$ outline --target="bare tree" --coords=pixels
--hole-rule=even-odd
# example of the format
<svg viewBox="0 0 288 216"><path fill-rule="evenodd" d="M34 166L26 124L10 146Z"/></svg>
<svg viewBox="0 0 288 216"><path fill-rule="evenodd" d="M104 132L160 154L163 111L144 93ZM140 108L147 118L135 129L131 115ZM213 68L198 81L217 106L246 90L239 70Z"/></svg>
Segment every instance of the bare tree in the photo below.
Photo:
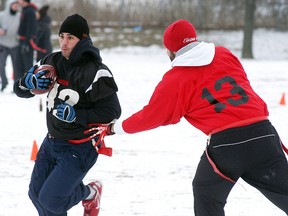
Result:
<svg viewBox="0 0 288 216"><path fill-rule="evenodd" d="M252 59L253 58L252 45L253 38L254 22L254 16L256 5L256 0L245 0L245 16L244 31L244 35L242 53L242 58L248 58Z"/></svg>

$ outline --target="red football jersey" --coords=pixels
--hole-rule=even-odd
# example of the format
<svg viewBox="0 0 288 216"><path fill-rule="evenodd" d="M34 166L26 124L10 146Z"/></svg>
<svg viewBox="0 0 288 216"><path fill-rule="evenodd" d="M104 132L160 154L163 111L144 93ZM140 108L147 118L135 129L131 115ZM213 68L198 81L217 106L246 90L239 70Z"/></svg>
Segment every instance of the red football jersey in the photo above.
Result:
<svg viewBox="0 0 288 216"><path fill-rule="evenodd" d="M189 65L189 58L179 63L166 73L156 87L154 92L148 104L141 110L122 122L122 129L127 133L134 133L151 129L161 126L178 123L183 116L190 124L207 134L211 133L214 130L230 124L236 122L257 117L268 116L267 104L258 96L252 88L245 72L239 60L230 51L223 47L213 47L213 56L210 64L193 66Z"/></svg>

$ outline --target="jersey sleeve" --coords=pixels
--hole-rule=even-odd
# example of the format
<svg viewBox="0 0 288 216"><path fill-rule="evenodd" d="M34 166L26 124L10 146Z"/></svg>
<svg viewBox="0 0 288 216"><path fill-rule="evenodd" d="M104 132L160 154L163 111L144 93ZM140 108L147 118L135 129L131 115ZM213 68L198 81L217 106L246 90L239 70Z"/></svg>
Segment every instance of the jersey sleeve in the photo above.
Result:
<svg viewBox="0 0 288 216"><path fill-rule="evenodd" d="M118 88L113 76L110 70L104 65L97 70L97 71L95 75L92 79L93 79L92 84L90 80L88 82L90 83L88 87L85 92L89 95L89 100L95 102L106 97L111 95L118 91Z"/></svg>
<svg viewBox="0 0 288 216"><path fill-rule="evenodd" d="M89 102L90 106L84 109L77 106L76 111L78 117L76 121L84 125L99 123L108 123L115 119L119 118L121 114L121 107L118 98L117 94L118 88L111 72L106 65L102 64L98 69L96 73L93 77L85 77L86 82L88 87L85 90L85 97Z"/></svg>
<svg viewBox="0 0 288 216"><path fill-rule="evenodd" d="M185 109L184 105L181 101L182 99L181 94L176 90L178 89L169 88L168 84L162 80L156 87L148 104L141 110L123 121L122 124L123 131L127 133L135 133L152 129L161 126L178 123L180 121L181 117L185 115ZM168 91L163 89L172 89Z"/></svg>
<svg viewBox="0 0 288 216"><path fill-rule="evenodd" d="M14 83L13 90L15 94L19 97L24 98L30 98L35 96L36 95L32 94L30 90L25 90L20 88L20 79L18 80Z"/></svg>
<svg viewBox="0 0 288 216"><path fill-rule="evenodd" d="M86 126L90 124L103 123L108 123L115 119L119 118L121 114L121 107L116 93L113 94L102 99L94 103L93 107L84 109L78 109L76 110L77 116L76 122Z"/></svg>

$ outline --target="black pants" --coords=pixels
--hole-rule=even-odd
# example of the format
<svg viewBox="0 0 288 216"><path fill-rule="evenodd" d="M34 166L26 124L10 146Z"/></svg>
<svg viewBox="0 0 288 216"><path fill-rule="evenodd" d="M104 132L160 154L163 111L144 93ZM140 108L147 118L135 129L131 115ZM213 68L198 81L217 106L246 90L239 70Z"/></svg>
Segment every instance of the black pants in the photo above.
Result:
<svg viewBox="0 0 288 216"><path fill-rule="evenodd" d="M288 215L288 166L286 157L283 152L278 134L270 122L268 120L241 127L229 129L212 135L208 147L208 154L218 168L223 174L236 181L241 177L246 182L256 188L273 203L281 209ZM203 154L199 163L193 182L194 204L195 216L225 216L224 209L228 195L235 184L227 180L215 173L205 154Z"/></svg>

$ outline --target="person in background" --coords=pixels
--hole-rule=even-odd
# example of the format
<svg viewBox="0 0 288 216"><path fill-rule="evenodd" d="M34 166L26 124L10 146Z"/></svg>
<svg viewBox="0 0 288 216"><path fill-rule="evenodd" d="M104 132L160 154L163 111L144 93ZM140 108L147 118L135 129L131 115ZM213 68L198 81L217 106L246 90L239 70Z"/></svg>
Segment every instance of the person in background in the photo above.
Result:
<svg viewBox="0 0 288 216"><path fill-rule="evenodd" d="M282 143L276 130L268 119L269 114L266 103L262 99L252 88L245 71L238 58L227 49L221 46L216 46L212 43L198 41L195 27L187 20L178 20L167 27L163 36L164 45L167 49L167 53L172 62L172 69L165 73L162 79L157 85L149 102L144 108L127 118L107 125L95 127L95 131L104 135L123 134L132 134L171 124L177 124L183 116L191 125L208 135L206 148L199 162L193 182L194 204L195 216L225 216L224 209L229 194L240 177L249 184L257 189L276 206L288 215L288 166L287 159L284 153L288 151ZM176 143L174 148L180 147L182 143Z"/></svg>
<svg viewBox="0 0 288 216"><path fill-rule="evenodd" d="M18 31L19 43L18 60L18 64L17 68L19 68L14 74L14 80L16 81L22 77L24 75L25 71L27 71L33 66L34 60L34 50L31 43L35 37L37 27L36 10L35 5L30 3L30 0L18 0L19 5L22 7L22 11L20 19L20 25Z"/></svg>
<svg viewBox="0 0 288 216"><path fill-rule="evenodd" d="M51 84L51 79L44 77L46 71L40 71L34 76L34 72L38 65L47 64L51 65L56 69L57 79L53 87L48 93L46 115L48 132L39 150L31 177L29 188L29 195L40 216L66 216L68 210L82 201L85 216L97 216L100 209L100 200L102 189L102 183L96 180L84 186L83 179L96 162L99 153L103 153L104 144L98 136L91 136L90 130L95 124L108 123L120 117L121 109L117 94L118 88L110 70L103 62L98 49L93 45L89 34L90 30L86 19L76 13L65 19L59 28L59 43L61 50L48 55L42 59L14 84L14 91L18 97L29 98L35 96L30 90L37 89L48 89Z"/></svg>
<svg viewBox="0 0 288 216"><path fill-rule="evenodd" d="M17 1L13 0L10 0L6 2L6 6L4 10L0 12L0 66L1 88L1 92L5 89L8 84L8 80L6 74L6 64L7 58L10 54L13 67L13 72L17 71L17 55L19 42L17 38L17 34L19 26L20 20L19 11L18 13L19 7L19 5Z"/></svg>
<svg viewBox="0 0 288 216"><path fill-rule="evenodd" d="M35 48L37 49L36 60L37 62L43 58L47 55L51 53L52 53L51 34L51 19L49 15L47 13L49 9L49 6L47 5L42 6L37 12L38 27L37 28L36 39L35 41L37 45L40 49Z"/></svg>

